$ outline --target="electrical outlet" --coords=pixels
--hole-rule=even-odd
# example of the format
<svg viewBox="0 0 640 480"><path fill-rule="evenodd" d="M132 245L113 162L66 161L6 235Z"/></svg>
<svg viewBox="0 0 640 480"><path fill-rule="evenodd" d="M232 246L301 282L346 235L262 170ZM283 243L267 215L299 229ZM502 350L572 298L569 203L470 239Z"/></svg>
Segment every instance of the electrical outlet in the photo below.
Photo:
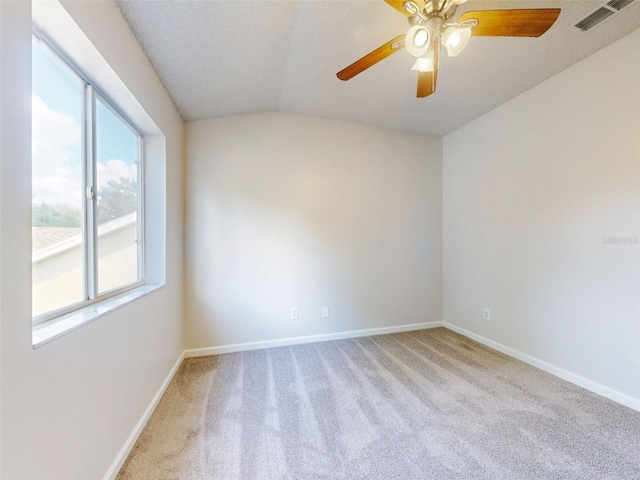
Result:
<svg viewBox="0 0 640 480"><path fill-rule="evenodd" d="M491 317L490 310L485 308L484 310L483 308L483 320L488 321L490 321Z"/></svg>
<svg viewBox="0 0 640 480"><path fill-rule="evenodd" d="M298 308L292 308L290 312L290 318L293 319L298 319L299 317L299 315Z"/></svg>
<svg viewBox="0 0 640 480"><path fill-rule="evenodd" d="M329 307L323 307L322 310L322 318L329 318L330 316Z"/></svg>

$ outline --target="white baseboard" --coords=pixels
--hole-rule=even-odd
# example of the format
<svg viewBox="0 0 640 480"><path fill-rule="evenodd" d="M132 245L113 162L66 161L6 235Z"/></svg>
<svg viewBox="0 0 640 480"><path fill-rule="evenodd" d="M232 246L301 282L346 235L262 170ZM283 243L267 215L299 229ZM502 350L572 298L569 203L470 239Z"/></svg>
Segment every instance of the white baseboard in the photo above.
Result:
<svg viewBox="0 0 640 480"><path fill-rule="evenodd" d="M301 344L352 338L385 334L395 333L440 327L444 326L442 321L430 322L378 328L347 331L343 332L287 338L274 340L253 342L202 348L198 348L185 350L184 354L185 358L214 355L228 353Z"/></svg>
<svg viewBox="0 0 640 480"><path fill-rule="evenodd" d="M446 322L442 322L444 327L487 346L507 355L522 361L569 382L593 392L635 410L640 411L640 399L635 398L568 371L529 355L516 350L457 326Z"/></svg>
<svg viewBox="0 0 640 480"><path fill-rule="evenodd" d="M114 460L102 480L114 480L135 444L170 383L175 375L185 356L183 351L175 362L170 371L141 417Z"/></svg>

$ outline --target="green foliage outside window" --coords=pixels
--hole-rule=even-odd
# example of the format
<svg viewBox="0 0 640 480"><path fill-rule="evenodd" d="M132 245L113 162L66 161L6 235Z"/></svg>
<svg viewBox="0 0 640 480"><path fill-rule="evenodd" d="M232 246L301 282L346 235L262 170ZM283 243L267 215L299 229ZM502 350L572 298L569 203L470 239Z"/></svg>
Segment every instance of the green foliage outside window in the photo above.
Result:
<svg viewBox="0 0 640 480"><path fill-rule="evenodd" d="M136 211L137 207L137 180L130 178L121 177L118 181L108 181L107 186L100 189L98 200L98 224L102 224ZM82 214L81 210L62 204L51 205L46 203L32 205L32 227L69 227L78 228L82 226Z"/></svg>
<svg viewBox="0 0 640 480"><path fill-rule="evenodd" d="M32 226L37 227L81 227L81 210L62 204L52 205L45 203L32 205Z"/></svg>
<svg viewBox="0 0 640 480"><path fill-rule="evenodd" d="M99 225L131 213L137 210L137 181L132 178L121 177L118 181L109 181L106 186L98 191L98 223Z"/></svg>

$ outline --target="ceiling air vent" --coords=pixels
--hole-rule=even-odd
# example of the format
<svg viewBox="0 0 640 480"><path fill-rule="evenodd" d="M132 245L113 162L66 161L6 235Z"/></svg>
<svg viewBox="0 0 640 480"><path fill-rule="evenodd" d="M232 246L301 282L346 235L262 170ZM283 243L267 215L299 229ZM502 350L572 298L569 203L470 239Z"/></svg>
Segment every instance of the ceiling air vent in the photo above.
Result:
<svg viewBox="0 0 640 480"><path fill-rule="evenodd" d="M607 7L608 6L618 11L625 7L634 1L635 0L612 0L607 3Z"/></svg>
<svg viewBox="0 0 640 480"><path fill-rule="evenodd" d="M615 12L604 7L602 7L597 10L582 20L575 24L575 26L582 31L585 32L591 29L603 21L610 16Z"/></svg>
<svg viewBox="0 0 640 480"><path fill-rule="evenodd" d="M573 25L582 32L586 32L592 29L622 9L635 1L636 0L610 0L610 1L600 6L594 11Z"/></svg>

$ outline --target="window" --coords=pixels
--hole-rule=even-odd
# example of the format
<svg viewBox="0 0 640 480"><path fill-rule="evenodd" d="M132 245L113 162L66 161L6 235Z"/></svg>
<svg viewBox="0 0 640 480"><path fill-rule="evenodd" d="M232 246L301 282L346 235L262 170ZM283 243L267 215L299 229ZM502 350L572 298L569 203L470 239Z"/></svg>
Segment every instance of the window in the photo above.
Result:
<svg viewBox="0 0 640 480"><path fill-rule="evenodd" d="M143 187L142 136L92 84L57 53L46 41L35 34L32 45L32 113L33 117L32 148L32 259L33 323L37 325L143 284Z"/></svg>

